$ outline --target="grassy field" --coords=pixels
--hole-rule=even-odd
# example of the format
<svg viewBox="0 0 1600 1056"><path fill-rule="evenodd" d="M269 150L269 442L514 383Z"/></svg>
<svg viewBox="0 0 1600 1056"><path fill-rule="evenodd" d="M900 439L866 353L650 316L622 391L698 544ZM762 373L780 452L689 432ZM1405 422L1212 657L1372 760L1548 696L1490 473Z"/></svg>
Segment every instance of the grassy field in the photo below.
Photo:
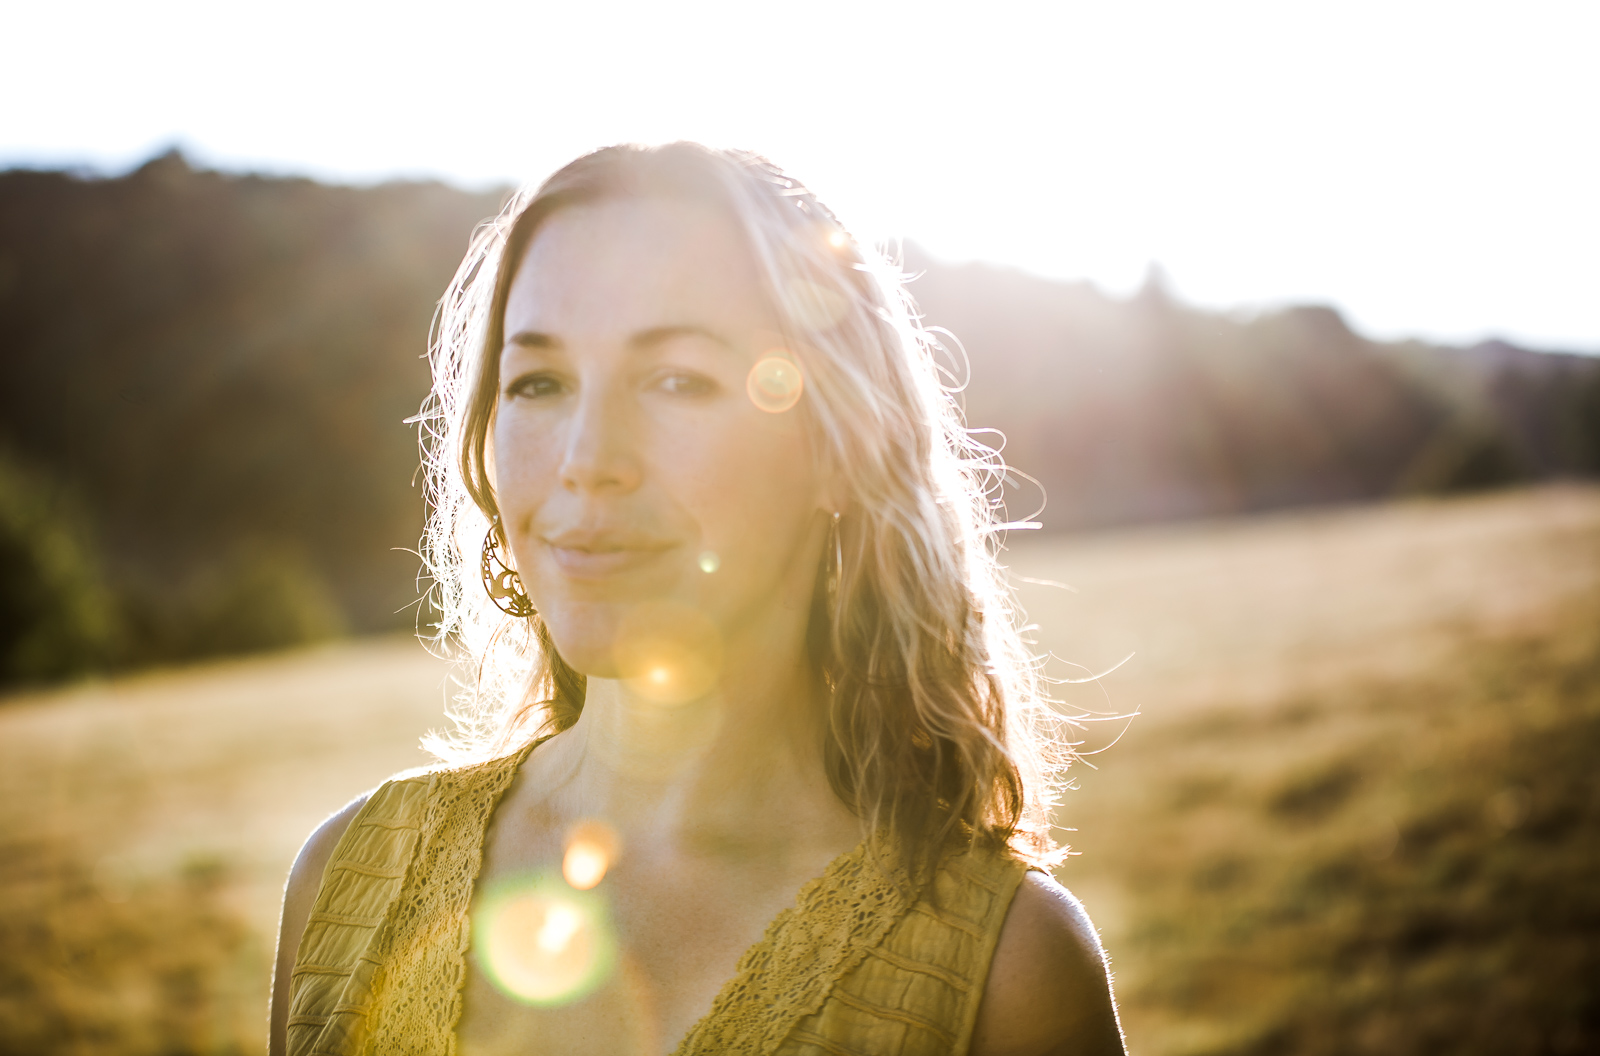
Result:
<svg viewBox="0 0 1600 1056"><path fill-rule="evenodd" d="M1555 489L1079 537L1017 540L1009 563L1024 581L1020 593L1061 678L1130 661L1099 683L1060 687L1067 704L1107 716L1084 729L1088 759L1060 817L1077 852L1059 874L1087 903L1111 949L1132 1050L1150 1054L1254 1053L1589 1052L1600 1042L1600 622L1600 489ZM10 698L0 703L0 1053L217 1053L259 1049L279 885L299 842L324 814L389 773L423 761L416 738L441 720L446 672L412 641L371 641Z"/></svg>
<svg viewBox="0 0 1600 1056"><path fill-rule="evenodd" d="M1086 751L1123 737L1082 772L1061 813L1079 855L1059 873L1086 901L1110 947L1133 1050L1146 1053L1551 1053L1600 1051L1600 657L1600 492L1559 490L1145 532L1017 550L1015 568L1077 587L1076 593L1029 583L1022 592L1045 646L1099 669L1137 649L1134 660L1096 686L1066 687L1079 707L1141 712L1135 720L1089 725Z"/></svg>

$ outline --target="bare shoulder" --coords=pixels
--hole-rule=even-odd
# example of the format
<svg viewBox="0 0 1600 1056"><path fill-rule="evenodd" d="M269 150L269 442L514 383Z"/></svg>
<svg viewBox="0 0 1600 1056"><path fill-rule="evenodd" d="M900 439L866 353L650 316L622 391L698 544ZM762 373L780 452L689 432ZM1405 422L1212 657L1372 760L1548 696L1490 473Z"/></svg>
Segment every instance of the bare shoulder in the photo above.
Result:
<svg viewBox="0 0 1600 1056"><path fill-rule="evenodd" d="M1030 871L1018 888L1001 931L984 991L970 1048L971 1056L1047 1056L1058 1053L1080 1056L1121 1056L1125 1051L1112 995L1106 958L1097 935L1080 902L1045 873Z"/></svg>
<svg viewBox="0 0 1600 1056"><path fill-rule="evenodd" d="M370 797L370 792L359 796L327 819L310 835L298 854L287 879L280 921L280 931L272 989L269 1050L272 1056L281 1056L285 1049L285 1037L288 1014L289 983L297 950L317 896L323 874L339 842L355 817Z"/></svg>

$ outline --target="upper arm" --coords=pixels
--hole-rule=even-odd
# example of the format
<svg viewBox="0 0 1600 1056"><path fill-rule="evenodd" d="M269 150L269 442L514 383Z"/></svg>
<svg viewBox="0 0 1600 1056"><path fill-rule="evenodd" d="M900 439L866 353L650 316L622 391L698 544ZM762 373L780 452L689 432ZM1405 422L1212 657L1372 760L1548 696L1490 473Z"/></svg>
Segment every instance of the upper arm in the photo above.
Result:
<svg viewBox="0 0 1600 1056"><path fill-rule="evenodd" d="M1114 1004L1105 954L1083 906L1068 892L1044 873L1030 871L1016 892L1000 934L981 1001L969 1052L974 1056L1047 1056L1058 1053L1080 1056L1123 1056L1125 1050Z"/></svg>
<svg viewBox="0 0 1600 1056"><path fill-rule="evenodd" d="M269 1056L283 1056L285 1050L291 976L298 947L314 905L325 869L342 837L357 813L369 798L370 792L357 798L322 823L306 841L293 864L285 887L270 1009Z"/></svg>

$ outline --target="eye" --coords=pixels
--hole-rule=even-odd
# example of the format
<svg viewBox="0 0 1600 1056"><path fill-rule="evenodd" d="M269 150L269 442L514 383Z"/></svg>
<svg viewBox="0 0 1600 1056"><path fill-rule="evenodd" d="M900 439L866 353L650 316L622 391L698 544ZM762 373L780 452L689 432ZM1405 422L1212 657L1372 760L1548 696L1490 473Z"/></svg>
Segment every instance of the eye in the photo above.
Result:
<svg viewBox="0 0 1600 1056"><path fill-rule="evenodd" d="M693 397L700 397L712 395L718 390L718 385L713 379L697 372L678 370L674 370L659 375L654 382L654 388L671 395Z"/></svg>
<svg viewBox="0 0 1600 1056"><path fill-rule="evenodd" d="M546 372L521 375L506 386L505 395L514 398L542 398L560 395L566 389L562 381L557 375Z"/></svg>

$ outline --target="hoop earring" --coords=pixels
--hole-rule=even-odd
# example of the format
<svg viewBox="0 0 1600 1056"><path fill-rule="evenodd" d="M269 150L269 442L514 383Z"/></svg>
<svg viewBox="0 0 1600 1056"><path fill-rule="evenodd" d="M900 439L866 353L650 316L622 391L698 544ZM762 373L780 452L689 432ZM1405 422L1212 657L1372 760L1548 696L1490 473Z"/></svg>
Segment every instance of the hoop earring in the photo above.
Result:
<svg viewBox="0 0 1600 1056"><path fill-rule="evenodd" d="M826 579L826 586L830 608L837 614L839 593L843 572L842 549L840 534L841 512L836 510L832 512L829 533L832 544L832 561Z"/></svg>
<svg viewBox="0 0 1600 1056"><path fill-rule="evenodd" d="M480 570L485 589L493 604L508 615L519 618L527 618L536 614L536 610L523 588L519 574L511 568L500 551L500 544L496 535L497 521L490 526L484 542L481 557Z"/></svg>

